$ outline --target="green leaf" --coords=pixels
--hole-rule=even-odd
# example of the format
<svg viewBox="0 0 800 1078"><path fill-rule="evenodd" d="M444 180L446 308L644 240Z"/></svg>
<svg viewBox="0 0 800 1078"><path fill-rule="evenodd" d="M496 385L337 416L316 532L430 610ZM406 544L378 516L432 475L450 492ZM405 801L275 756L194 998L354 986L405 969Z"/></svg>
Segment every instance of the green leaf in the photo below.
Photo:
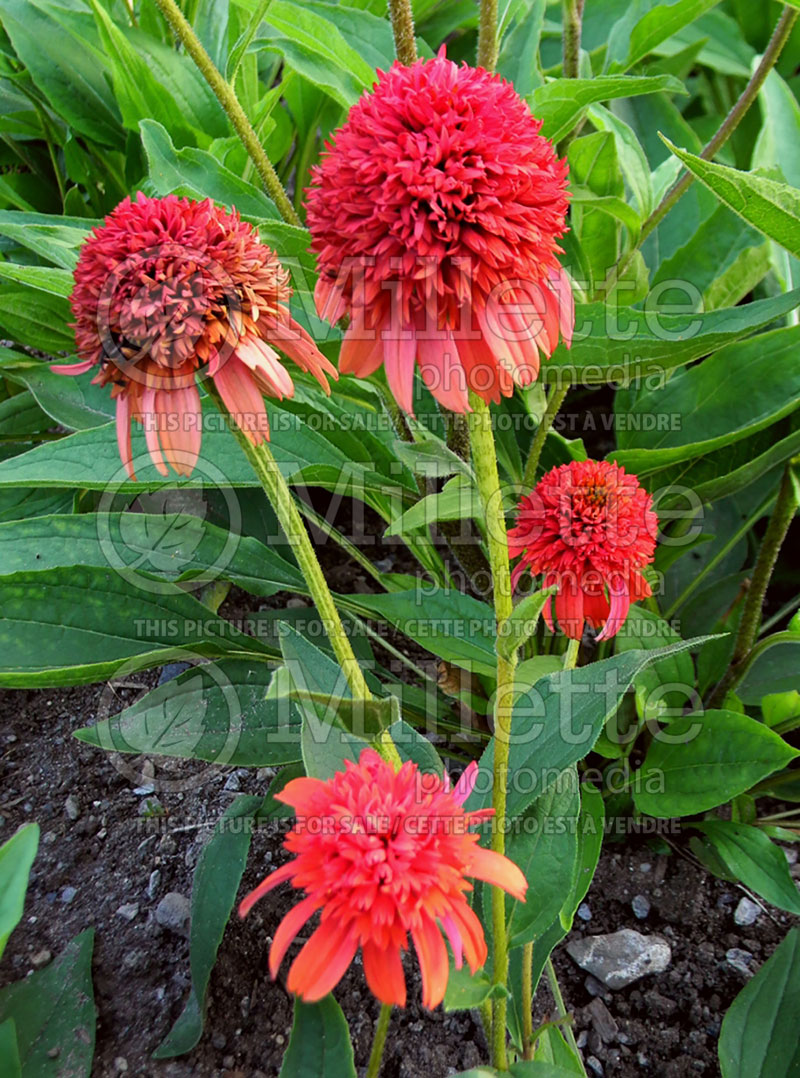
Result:
<svg viewBox="0 0 800 1078"><path fill-rule="evenodd" d="M500 625L496 643L497 654L506 659L510 659L536 630L541 611L558 589L554 586L528 595L515 606L511 615Z"/></svg>
<svg viewBox="0 0 800 1078"><path fill-rule="evenodd" d="M10 935L21 919L23 911L30 870L37 851L39 839L39 826L35 823L30 823L19 828L13 836L0 847L0 959Z"/></svg>
<svg viewBox="0 0 800 1078"><path fill-rule="evenodd" d="M618 40L627 45L624 61L611 63L611 70L627 70L635 65L662 43L715 6L720 0L672 0L672 3L661 3L649 8L640 18L636 19L636 14L642 9L640 4L631 5L620 32L614 26L609 44L609 56L614 57Z"/></svg>
<svg viewBox="0 0 800 1078"><path fill-rule="evenodd" d="M412 443L398 440L394 444L394 452L415 474L428 478L443 478L459 473L468 476L473 474L471 467L455 453L442 441L426 431L420 431L418 441Z"/></svg>
<svg viewBox="0 0 800 1078"><path fill-rule="evenodd" d="M72 685L105 680L126 663L140 669L167 662L179 653L185 659L187 647L195 658L243 655L269 656L273 654L260 640L246 635L174 585L162 584L159 595L150 595L109 569L85 566L16 573L0 579L0 684L9 687Z"/></svg>
<svg viewBox="0 0 800 1078"><path fill-rule="evenodd" d="M543 121L542 134L555 143L575 127L589 106L608 100L661 92L685 94L686 90L679 80L670 75L647 76L621 76L600 76L590 79L557 79L535 89L528 99L532 113Z"/></svg>
<svg viewBox="0 0 800 1078"><path fill-rule="evenodd" d="M787 184L705 160L674 146L668 139L663 138L669 148L699 180L715 193L717 197L747 222L782 246L796 257L800 257L800 190Z"/></svg>
<svg viewBox="0 0 800 1078"><path fill-rule="evenodd" d="M196 587L221 576L255 595L268 597L283 589L303 593L307 587L298 569L256 539L223 529L189 512L164 512L160 514L144 512L52 515L0 524L0 575L78 565L110 567L143 589L157 594L161 589L159 580L142 580L138 573L154 574L169 582L194 581ZM171 509L169 498L159 504L157 496L142 495L141 501L151 508ZM189 503L188 508L206 508Z"/></svg>
<svg viewBox="0 0 800 1078"><path fill-rule="evenodd" d="M218 821L212 836L202 850L193 875L190 932L191 991L183 1010L166 1037L152 1055L157 1059L170 1058L191 1051L202 1036L204 1011L209 980L224 931L229 919L246 864L256 814L264 802L263 797L243 796L236 798Z"/></svg>
<svg viewBox="0 0 800 1078"><path fill-rule="evenodd" d="M676 373L663 387L640 392L618 429L619 449L612 453L613 458L628 470L640 475L723 448L776 422L800 406L800 326L792 326L758 336L723 349L699 364ZM647 417L665 421L647 425Z"/></svg>
<svg viewBox="0 0 800 1078"><path fill-rule="evenodd" d="M668 659L647 668L633 680L638 716L644 720L670 718L681 713L694 694L695 679L693 662L689 654L684 651L675 654ZM639 648L652 649L679 643L681 638L662 618L641 606L632 606L625 623L615 638L617 654Z"/></svg>
<svg viewBox="0 0 800 1078"><path fill-rule="evenodd" d="M643 310L627 307L621 312L600 303L576 305L576 335L570 351L560 344L549 360L541 365L540 379L546 382L560 381L566 377L577 384L592 385L644 376L650 373L662 374L719 350L726 345L750 335L790 313L800 302L800 288L791 293L731 308L718 309L704 314L662 312L657 303L646 298Z"/></svg>
<svg viewBox="0 0 800 1078"><path fill-rule="evenodd" d="M318 716L324 721L332 724L336 723L352 734L361 739L370 740L400 721L400 706L397 697L392 696L369 700L332 696L326 693L316 693L295 689L288 694L290 698L302 704L313 705Z"/></svg>
<svg viewBox="0 0 800 1078"><path fill-rule="evenodd" d="M648 815L665 818L699 813L723 804L786 765L800 753L760 722L738 712L721 710L708 710L702 715L690 715L677 719L655 736L641 769L636 773L634 799L637 808Z"/></svg>
<svg viewBox="0 0 800 1078"><path fill-rule="evenodd" d="M569 144L568 154L571 182L586 190L583 198L579 197L571 211L571 221L575 234L575 242L579 245L582 262L590 276L589 287L590 295L596 291L605 277L609 267L615 264L620 252L620 226L613 217L592 205L591 196L621 202L624 190L616 149L616 140L611 132L599 131L575 139Z"/></svg>
<svg viewBox="0 0 800 1078"><path fill-rule="evenodd" d="M732 876L738 879L772 905L796 915L800 913L800 894L789 872L788 864L781 848L775 845L761 829L757 827L723 820L708 820L691 825L703 833L710 842Z"/></svg>
<svg viewBox="0 0 800 1078"><path fill-rule="evenodd" d="M333 996L329 994L318 1003L307 1004L295 999L293 1025L289 1043L278 1078L356 1078L356 1073L348 1025L343 1013Z"/></svg>
<svg viewBox="0 0 800 1078"><path fill-rule="evenodd" d="M510 736L511 763L509 768L507 812L512 818L520 814L561 772L587 755L619 701L637 674L651 664L684 650L697 647L708 638L697 638L667 647L650 651L632 651L579 668L546 676L517 700L514 706ZM482 754L474 791L467 803L468 811L490 806L494 752L494 739Z"/></svg>
<svg viewBox="0 0 800 1078"><path fill-rule="evenodd" d="M460 592L432 586L384 595L359 595L349 597L349 601L369 616L375 616L388 622L440 658L474 672L492 678L496 677L495 626L494 612L488 605Z"/></svg>
<svg viewBox="0 0 800 1078"><path fill-rule="evenodd" d="M444 486L441 491L422 498L409 509L394 520L383 534L387 537L394 535L407 535L419 528L425 528L439 520L451 520L472 519L479 514L481 505L479 496L473 479L463 475L455 475Z"/></svg>
<svg viewBox="0 0 800 1078"><path fill-rule="evenodd" d="M748 705L757 704L769 692L787 692L800 687L800 671L797 660L800 656L800 635L797 640L785 639L761 653L748 670L737 691L744 703Z"/></svg>
<svg viewBox="0 0 800 1078"><path fill-rule="evenodd" d="M257 661L223 659L214 663L195 666L157 687L117 714L74 732L79 740L109 752L156 754L176 758L204 760L219 766L275 767L300 759L301 709L285 696L276 698L267 695L274 673L273 668Z"/></svg>
<svg viewBox="0 0 800 1078"><path fill-rule="evenodd" d="M15 1020L9 1018L0 1024L0 1060L5 1078L22 1078L21 1064L17 1044Z"/></svg>
<svg viewBox="0 0 800 1078"><path fill-rule="evenodd" d="M512 900L508 922L509 945L513 947L532 941L544 931L559 914L574 875L578 850L578 822L580 803L577 774L574 767L569 767L514 822L514 829L506 842L506 855L521 868L528 882L525 904Z"/></svg>
<svg viewBox="0 0 800 1078"><path fill-rule="evenodd" d="M72 291L73 285L73 273L65 269L41 266L20 265L12 262L0 262L0 276L12 281L52 295L64 298L68 298Z"/></svg>
<svg viewBox="0 0 800 1078"><path fill-rule="evenodd" d="M91 969L94 929L87 929L74 938L51 964L26 978L0 990L0 1024L12 1018L16 1026L17 1042L23 1075L37 1076L55 1074L54 1063L58 1073L75 1078L89 1078L95 1042L95 1015Z"/></svg>
<svg viewBox="0 0 800 1078"><path fill-rule="evenodd" d="M492 997L494 987L487 973L479 969L473 976L466 965L457 970L451 963L443 1005L444 1011L449 1012L475 1009Z"/></svg>
<svg viewBox="0 0 800 1078"><path fill-rule="evenodd" d="M99 224L100 220L36 213L27 213L0 211L0 234L33 251L45 259L66 270L73 270L77 262L79 248L88 236L91 228Z"/></svg>
<svg viewBox="0 0 800 1078"><path fill-rule="evenodd" d="M76 131L102 145L121 148L124 142L118 111L108 80L110 74L107 61L102 52L94 20L86 6L75 4L57 3L52 0L0 0L0 21L18 56L55 111Z"/></svg>
<svg viewBox="0 0 800 1078"><path fill-rule="evenodd" d="M78 376L65 376L56 374L47 363L37 363L33 365L12 369L8 375L26 386L32 393L41 408L55 421L70 430L89 429L107 424L115 415L116 407L107 387L92 384L93 372Z"/></svg>
<svg viewBox="0 0 800 1078"><path fill-rule="evenodd" d="M155 194L163 196L174 192L196 198L210 197L216 202L229 207L235 205L239 212L250 218L277 218L278 212L273 202L266 194L219 163L212 154L204 150L187 147L177 150L166 128L154 118L142 118L139 124L144 150L147 157L150 181Z"/></svg>
<svg viewBox="0 0 800 1078"><path fill-rule="evenodd" d="M793 928L758 972L745 986L731 1005L722 1023L718 1051L723 1078L792 1078L800 1072L800 1042L797 1037L797 1030L800 1025L800 930Z"/></svg>
<svg viewBox="0 0 800 1078"><path fill-rule="evenodd" d="M32 348L51 354L72 350L74 346L74 337L69 325L72 317L67 300L42 291L35 291L29 288L5 286L0 291L0 325L14 341Z"/></svg>
<svg viewBox="0 0 800 1078"><path fill-rule="evenodd" d="M264 21L273 32L269 39L259 38L258 43L262 48L267 44L280 50L290 65L313 84L325 90L346 109L353 105L363 91L371 86L375 80L375 72L347 42L335 24L316 11L308 10L302 5L285 0L273 0L265 14Z"/></svg>
<svg viewBox="0 0 800 1078"><path fill-rule="evenodd" d="M576 1072L548 1062L537 1061L513 1062L506 1071L502 1072L489 1067L479 1067L458 1074L453 1078L503 1078L507 1076L511 1078L574 1078Z"/></svg>

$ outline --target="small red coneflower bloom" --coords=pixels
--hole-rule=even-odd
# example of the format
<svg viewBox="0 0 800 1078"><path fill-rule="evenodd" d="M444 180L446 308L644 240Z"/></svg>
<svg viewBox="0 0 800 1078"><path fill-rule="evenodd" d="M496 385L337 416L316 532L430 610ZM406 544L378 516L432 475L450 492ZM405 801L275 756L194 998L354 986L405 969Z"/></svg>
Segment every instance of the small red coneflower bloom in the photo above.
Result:
<svg viewBox="0 0 800 1078"><path fill-rule="evenodd" d="M516 526L508 532L510 557L523 556L511 577L514 587L525 569L534 576L543 575L543 587L558 586L554 608L561 627L567 636L580 640L586 620L594 628L603 628L597 639L613 637L625 621L631 602L651 596L651 589L640 570L653 560L658 522L652 507L652 498L639 484L636 476L626 474L624 468L608 461L576 461L554 468L543 477L531 494L521 498ZM549 598L543 614L553 629Z"/></svg>
<svg viewBox="0 0 800 1078"><path fill-rule="evenodd" d="M135 201L126 197L93 233L81 249L71 296L79 363L52 368L59 374L81 374L99 364L94 383L109 384L116 403L117 433L121 459L134 480L131 449L131 418L143 424L149 453L160 474L167 475L164 457L178 474L189 475L198 459L202 431L201 405L195 375L203 367L241 428L256 445L270 436L262 393L278 399L293 396L294 384L273 346L277 347L329 390L325 373L338 377L333 367L288 312L289 278L273 251L261 243L253 227L208 200L200 202L175 197L149 198L138 192Z"/></svg>
<svg viewBox="0 0 800 1078"><path fill-rule="evenodd" d="M539 134L541 124L508 82L483 70L447 61L442 48L437 58L405 66L395 63L360 100L328 146L307 193L308 222L321 274L315 292L318 313L334 322L348 312L353 319L341 347L340 372L366 377L383 364L391 390L404 411L412 412L415 361L427 386L442 405L458 413L469 410L468 387L488 402L531 383L538 375L540 354L550 356L561 335L569 346L575 316L571 288L556 258L567 212L566 163L557 159L552 144Z"/></svg>
<svg viewBox="0 0 800 1078"><path fill-rule="evenodd" d="M432 1009L442 1000L448 979L448 958L442 930L450 943L458 969L465 958L473 972L485 962L487 951L482 925L464 897L472 888L467 876L489 881L524 902L527 883L520 869L504 856L478 846L479 838L468 827L492 814L492 810L467 813L462 807L474 784L478 765L471 763L453 790L447 778L421 773L413 762L406 762L397 772L372 749L364 749L357 764L346 760L345 769L327 781L304 777L290 781L277 797L294 808L298 819L283 844L296 857L266 878L239 906L242 918L270 889L287 880L307 895L281 921L270 948L269 967L273 979L294 937L318 910L322 920L292 963L286 987L308 1003L319 1000L336 986L361 946L365 976L371 992L383 1003L405 1006L406 988L401 959L410 932L421 966L423 1005Z"/></svg>

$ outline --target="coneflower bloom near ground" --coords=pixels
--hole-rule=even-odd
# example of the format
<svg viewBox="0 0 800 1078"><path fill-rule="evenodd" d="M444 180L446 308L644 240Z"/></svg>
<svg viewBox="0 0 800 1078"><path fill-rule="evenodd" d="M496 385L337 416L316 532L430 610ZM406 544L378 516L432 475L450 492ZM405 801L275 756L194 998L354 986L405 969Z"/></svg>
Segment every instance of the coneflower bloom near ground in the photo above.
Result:
<svg viewBox="0 0 800 1078"><path fill-rule="evenodd" d="M558 585L554 608L560 626L568 637L581 639L585 621L593 628L603 628L597 639L613 637L625 621L631 602L651 596L651 589L641 570L653 560L658 523L650 495L641 487L636 476L626 474L624 468L608 461L576 461L554 468L541 479L530 495L523 496L519 504L516 526L508 533L510 557L522 556L511 577L514 587L525 569L533 576L543 575L542 587ZM551 598L543 611L552 630Z"/></svg>
<svg viewBox="0 0 800 1078"><path fill-rule="evenodd" d="M268 965L273 979L293 939L316 912L321 911L320 922L290 966L287 988L309 1003L320 999L336 986L361 946L366 981L374 995L385 1004L406 1005L406 987L401 958L411 935L421 967L423 1005L432 1009L443 999L448 977L448 957L444 937L448 939L458 969L465 957L473 973L486 961L487 951L482 925L464 897L472 888L467 876L490 882L524 902L527 883L519 867L502 855L481 847L469 826L492 815L493 810L466 813L462 807L475 782L477 764L470 765L452 790L448 779L420 772L415 764L406 761L398 771L369 747L327 782L309 777L294 779L276 797L294 808L297 818L283 845L296 857L268 876L239 906L243 917L262 896L286 880L306 895L282 920L273 938Z"/></svg>
<svg viewBox="0 0 800 1078"><path fill-rule="evenodd" d="M195 376L202 367L213 380L230 413L255 445L270 437L262 393L278 399L293 396L293 382L275 350L276 346L329 391L325 374L337 374L306 332L289 316L289 278L273 251L261 243L252 226L208 200L200 202L175 197L149 198L138 192L135 200L126 197L93 233L81 249L71 300L80 363L52 368L58 373L77 375L99 365L94 383L109 385L116 404L117 435L121 458L132 478L131 419L143 424L148 450L159 473L167 475L164 457L178 474L190 475L200 451L202 427L201 406Z"/></svg>
<svg viewBox="0 0 800 1078"><path fill-rule="evenodd" d="M443 49L436 58L405 67L396 63L355 106L328 146L307 193L308 223L321 274L315 294L318 311L333 323L348 312L352 320L341 349L339 371L365 377L384 365L390 388L404 411L411 412L415 360L426 385L444 407L460 412L468 411L468 387L488 402L512 395L515 385L528 386L538 375L540 355L550 356L561 335L569 346L574 319L571 287L556 258L568 208L565 161L558 161L552 144L538 133L542 126L509 83L490 73L446 60Z"/></svg>

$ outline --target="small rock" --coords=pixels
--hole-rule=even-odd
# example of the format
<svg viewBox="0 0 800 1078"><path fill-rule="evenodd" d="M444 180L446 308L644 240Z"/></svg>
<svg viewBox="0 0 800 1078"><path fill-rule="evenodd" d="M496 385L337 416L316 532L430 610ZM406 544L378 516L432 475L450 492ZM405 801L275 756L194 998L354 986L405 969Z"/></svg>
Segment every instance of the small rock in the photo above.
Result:
<svg viewBox="0 0 800 1078"><path fill-rule="evenodd" d="M645 862L639 865L639 871L645 874L649 873L653 866L649 863Z"/></svg>
<svg viewBox="0 0 800 1078"><path fill-rule="evenodd" d="M173 679L190 667L190 664L185 662L176 662L174 663L166 664L161 670L158 681L159 686Z"/></svg>
<svg viewBox="0 0 800 1078"><path fill-rule="evenodd" d="M592 917L591 909L586 902L580 904L577 910L577 916L583 921L588 923Z"/></svg>
<svg viewBox="0 0 800 1078"><path fill-rule="evenodd" d="M155 917L158 924L172 932L181 935L187 935L191 911L190 902L185 896L177 892L170 892L161 899L156 909Z"/></svg>
<svg viewBox="0 0 800 1078"><path fill-rule="evenodd" d="M598 1058L592 1055L587 1058L586 1063L589 1070L600 1078L604 1075L603 1065Z"/></svg>
<svg viewBox="0 0 800 1078"><path fill-rule="evenodd" d="M43 949L31 955L31 963L34 969L38 969L42 968L50 963L53 957L51 951L47 949Z"/></svg>
<svg viewBox="0 0 800 1078"><path fill-rule="evenodd" d="M62 889L60 896L61 903L67 905L73 901L77 894L77 889L72 886L67 886Z"/></svg>
<svg viewBox="0 0 800 1078"><path fill-rule="evenodd" d="M788 848L784 847L783 850L786 859L789 864L792 865L796 863L798 859L798 853L796 849L792 848Z"/></svg>
<svg viewBox="0 0 800 1078"><path fill-rule="evenodd" d="M224 1049L226 1044L226 1040L225 1036L218 1032L212 1035L212 1045L216 1050L220 1051Z"/></svg>
<svg viewBox="0 0 800 1078"><path fill-rule="evenodd" d="M617 1039L618 1026L603 1000L598 997L593 999L586 1009L591 1016L594 1029L604 1043L610 1043Z"/></svg>
<svg viewBox="0 0 800 1078"><path fill-rule="evenodd" d="M590 974L585 979L584 985L588 994L594 997L600 997L609 996L608 989L595 977Z"/></svg>
<svg viewBox="0 0 800 1078"><path fill-rule="evenodd" d="M235 1057L231 1055L228 1055L223 1058L222 1063L223 1067L229 1069L235 1067Z"/></svg>
<svg viewBox="0 0 800 1078"><path fill-rule="evenodd" d="M760 915L761 911L759 906L746 897L743 897L738 904L734 913L734 919L736 924L743 927L753 925Z"/></svg>
<svg viewBox="0 0 800 1078"><path fill-rule="evenodd" d="M223 789L227 791L239 792L241 788L241 782L237 772L234 772L229 775L225 782Z"/></svg>
<svg viewBox="0 0 800 1078"><path fill-rule="evenodd" d="M69 819L74 822L80 817L80 806L76 797L71 794L67 798L64 804L64 811Z"/></svg>
<svg viewBox="0 0 800 1078"><path fill-rule="evenodd" d="M582 1030L579 1034L576 1041L577 1047L582 1050L586 1045L588 1040L588 1031Z"/></svg>
<svg viewBox="0 0 800 1078"><path fill-rule="evenodd" d="M374 563L374 568L383 573L387 573L391 571L394 565L394 558L390 556L379 560Z"/></svg>
<svg viewBox="0 0 800 1078"><path fill-rule="evenodd" d="M733 969L748 978L752 976L754 972L750 967L754 956L747 951L737 948L731 948L726 953L726 963Z"/></svg>
<svg viewBox="0 0 800 1078"><path fill-rule="evenodd" d="M132 903L120 905L116 911L117 914L125 920L129 922L133 921L139 913L139 908L138 904Z"/></svg>
<svg viewBox="0 0 800 1078"><path fill-rule="evenodd" d="M115 1058L114 1062L114 1066L115 1070L119 1073L124 1073L128 1071L128 1063L125 1058L120 1056Z"/></svg>
<svg viewBox="0 0 800 1078"><path fill-rule="evenodd" d="M649 900L644 895L638 894L633 898L631 904L633 912L637 919L642 920L646 919L649 914L651 908Z"/></svg>
<svg viewBox="0 0 800 1078"><path fill-rule="evenodd" d="M48 1058L55 1059L59 1057L60 1051L60 1046L54 1046L48 1050L47 1054Z"/></svg>
<svg viewBox="0 0 800 1078"><path fill-rule="evenodd" d="M159 869L154 869L150 874L147 887L147 894L150 899L154 900L159 888L161 880L161 873Z"/></svg>
<svg viewBox="0 0 800 1078"><path fill-rule="evenodd" d="M307 603L303 598L295 597L288 600L286 604L287 609L298 609L305 608L309 605Z"/></svg>
<svg viewBox="0 0 800 1078"><path fill-rule="evenodd" d="M660 936L645 936L631 929L624 929L615 933L571 940L566 949L575 962L582 968L593 974L609 988L616 989L624 987L651 973L664 972L669 966L672 958L670 944Z"/></svg>

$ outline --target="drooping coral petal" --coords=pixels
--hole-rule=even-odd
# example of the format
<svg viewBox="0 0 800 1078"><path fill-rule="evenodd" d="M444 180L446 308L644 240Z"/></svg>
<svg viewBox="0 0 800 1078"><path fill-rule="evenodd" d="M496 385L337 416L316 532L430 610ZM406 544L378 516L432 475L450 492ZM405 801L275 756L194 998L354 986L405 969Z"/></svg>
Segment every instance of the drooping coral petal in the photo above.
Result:
<svg viewBox="0 0 800 1078"><path fill-rule="evenodd" d="M399 336L395 329L384 331L389 335L383 341L385 373L392 393L402 410L413 416L413 384L414 368L417 345L412 330L406 327Z"/></svg>
<svg viewBox="0 0 800 1078"><path fill-rule="evenodd" d="M447 914L441 918L441 923L450 944L454 959L455 968L460 970L463 965L463 959L464 945L460 930L451 914Z"/></svg>
<svg viewBox="0 0 800 1078"><path fill-rule="evenodd" d="M555 598L555 609L558 622L561 628L568 637L579 640L582 638L585 619L583 591L573 573L569 572L562 575L558 581L558 591Z"/></svg>
<svg viewBox="0 0 800 1078"><path fill-rule="evenodd" d="M127 393L122 393L116 397L116 428L118 447L121 460L129 477L136 482L136 476L133 469L132 459L130 402Z"/></svg>
<svg viewBox="0 0 800 1078"><path fill-rule="evenodd" d="M454 340L448 335L443 340L419 339L417 344L418 360L423 381L439 403L448 410L459 413L470 411L465 371L460 363Z"/></svg>
<svg viewBox="0 0 800 1078"><path fill-rule="evenodd" d="M50 370L55 374L77 376L83 374L95 365L95 360L89 359L71 364L59 365L54 364L50 366Z"/></svg>
<svg viewBox="0 0 800 1078"><path fill-rule="evenodd" d="M380 330L367 331L355 325L350 325L343 339L339 359L339 370L342 375L351 374L364 379L375 372L383 363L384 348Z"/></svg>
<svg viewBox="0 0 800 1078"><path fill-rule="evenodd" d="M163 458L159 438L159 430L160 418L156 406L156 389L146 388L142 394L142 408L141 415L144 428L146 444L152 461L158 472L165 477L169 473Z"/></svg>
<svg viewBox="0 0 800 1078"><path fill-rule="evenodd" d="M290 968L287 984L287 989L308 1003L316 1002L332 991L346 971L356 953L358 942L354 934L337 921L329 920L322 922L305 944Z"/></svg>
<svg viewBox="0 0 800 1078"><path fill-rule="evenodd" d="M607 620L602 630L598 635L597 640L609 639L616 635L626 618L630 607L630 597L626 583L623 577L618 574L609 582L610 598L610 612Z"/></svg>
<svg viewBox="0 0 800 1078"><path fill-rule="evenodd" d="M458 804L463 805L473 790L478 774L479 769L477 761L472 760L467 766L461 775L453 790L453 795L454 799Z"/></svg>
<svg viewBox="0 0 800 1078"><path fill-rule="evenodd" d="M464 953L472 974L484 964L488 954L488 950L481 923L477 916L469 905L465 902L454 905L450 915L455 922L459 929L464 949Z"/></svg>
<svg viewBox="0 0 800 1078"><path fill-rule="evenodd" d="M475 845L471 858L469 871L471 875L501 888L519 900L524 901L528 885L523 873L513 862L494 851Z"/></svg>
<svg viewBox="0 0 800 1078"><path fill-rule="evenodd" d="M268 423L266 410L263 399L245 364L233 354L219 369L214 378L214 382L228 410L239 427L256 446L268 437Z"/></svg>
<svg viewBox="0 0 800 1078"><path fill-rule="evenodd" d="M438 925L429 917L423 914L419 924L411 929L412 938L417 952L422 978L422 1005L433 1010L444 998L448 977L448 960L446 947Z"/></svg>
<svg viewBox="0 0 800 1078"><path fill-rule="evenodd" d="M322 906L322 900L316 897L310 897L305 899L292 908L282 919L274 935L269 954L269 967L270 975L274 981L286 952L298 933L313 915Z"/></svg>
<svg viewBox="0 0 800 1078"><path fill-rule="evenodd" d="M363 960L365 976L369 987L378 1000L387 1005L406 1006L406 986L402 963L399 951L393 947L381 948L368 940L363 946Z"/></svg>
<svg viewBox="0 0 800 1078"><path fill-rule="evenodd" d="M254 890L250 892L240 904L238 912L240 917L244 918L256 903L271 890L286 880L290 879L296 869L292 862L288 862L273 872L262 881Z"/></svg>

